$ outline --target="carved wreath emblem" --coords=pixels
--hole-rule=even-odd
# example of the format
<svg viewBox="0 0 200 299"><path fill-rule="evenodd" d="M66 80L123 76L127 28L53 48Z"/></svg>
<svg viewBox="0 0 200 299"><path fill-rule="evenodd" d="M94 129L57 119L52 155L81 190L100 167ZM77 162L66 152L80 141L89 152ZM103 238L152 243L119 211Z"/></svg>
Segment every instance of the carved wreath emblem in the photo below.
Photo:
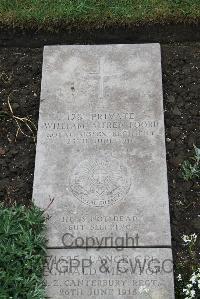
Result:
<svg viewBox="0 0 200 299"><path fill-rule="evenodd" d="M72 174L70 181L70 188L74 196L79 199L82 203L87 204L91 206L100 207L111 205L123 199L129 191L131 183L128 167L123 164L115 158L104 158L96 158L86 159L76 166Z"/></svg>

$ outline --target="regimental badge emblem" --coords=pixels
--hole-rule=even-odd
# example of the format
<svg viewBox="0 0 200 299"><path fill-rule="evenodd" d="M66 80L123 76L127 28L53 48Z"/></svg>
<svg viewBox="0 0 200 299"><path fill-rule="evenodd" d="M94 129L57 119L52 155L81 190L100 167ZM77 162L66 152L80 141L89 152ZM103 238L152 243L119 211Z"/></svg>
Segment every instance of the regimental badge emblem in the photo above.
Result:
<svg viewBox="0 0 200 299"><path fill-rule="evenodd" d="M89 159L84 160L76 166L72 173L70 180L70 187L71 191L75 197L83 203L91 206L98 207L110 206L124 199L129 191L131 184L131 178L128 167L123 163L115 158L108 158L104 157L98 158L94 157Z"/></svg>

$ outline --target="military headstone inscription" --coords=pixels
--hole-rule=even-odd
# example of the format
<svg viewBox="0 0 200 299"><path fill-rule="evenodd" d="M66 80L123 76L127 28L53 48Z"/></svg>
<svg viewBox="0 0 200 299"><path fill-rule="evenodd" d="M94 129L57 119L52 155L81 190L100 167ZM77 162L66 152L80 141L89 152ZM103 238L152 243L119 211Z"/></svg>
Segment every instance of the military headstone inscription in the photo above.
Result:
<svg viewBox="0 0 200 299"><path fill-rule="evenodd" d="M72 46L51 46L44 49L40 112L33 195L36 204L45 210L48 215L48 255L45 271L47 296L54 299L79 298L127 299L132 298L174 299L172 257L170 248L152 248L156 247L170 247L171 243L170 233L163 118L160 48L158 44L146 45Z"/></svg>
<svg viewBox="0 0 200 299"><path fill-rule="evenodd" d="M94 247L171 246L170 232L164 134L160 48L159 44L147 44L145 45L92 45L48 46L44 48L44 54L41 93L41 99L38 134L34 183L33 198L38 206L46 210L49 215L48 228L49 247Z"/></svg>
<svg viewBox="0 0 200 299"><path fill-rule="evenodd" d="M148 248L144 249L123 249L123 251L118 251L113 248L101 249L99 251L95 249L53 249L49 250L45 271L46 288L48 298L57 299L69 298L72 299L86 298L99 299L144 299L150 298L155 299L174 299L173 288L173 269L171 251L170 249L155 249Z"/></svg>

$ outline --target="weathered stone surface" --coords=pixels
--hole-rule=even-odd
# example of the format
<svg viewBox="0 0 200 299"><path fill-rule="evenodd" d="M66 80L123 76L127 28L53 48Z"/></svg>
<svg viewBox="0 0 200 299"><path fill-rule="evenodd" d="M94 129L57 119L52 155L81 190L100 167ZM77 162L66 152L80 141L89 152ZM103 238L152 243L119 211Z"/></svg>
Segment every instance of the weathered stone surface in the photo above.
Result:
<svg viewBox="0 0 200 299"><path fill-rule="evenodd" d="M167 178L164 135L160 49L159 44L145 44L147 45L55 46L45 47L44 52L40 112L33 194L33 198L39 207L46 209L50 217L48 224L48 232L49 246L53 247L66 245L75 246L126 246L115 238L128 235L135 238L135 244L131 243L128 246L167 246L171 244L169 215ZM95 237L87 242L86 237ZM109 242L105 237L110 237Z"/></svg>
<svg viewBox="0 0 200 299"><path fill-rule="evenodd" d="M48 298L57 299L62 299L66 298L75 299L79 298L104 299L143 299L147 298L158 299L174 299L174 293L171 249L134 249L123 249L123 251L118 251L110 248L108 249L102 249L98 250L94 249L57 249L48 251L48 257L45 272L45 278L47 287L46 291Z"/></svg>

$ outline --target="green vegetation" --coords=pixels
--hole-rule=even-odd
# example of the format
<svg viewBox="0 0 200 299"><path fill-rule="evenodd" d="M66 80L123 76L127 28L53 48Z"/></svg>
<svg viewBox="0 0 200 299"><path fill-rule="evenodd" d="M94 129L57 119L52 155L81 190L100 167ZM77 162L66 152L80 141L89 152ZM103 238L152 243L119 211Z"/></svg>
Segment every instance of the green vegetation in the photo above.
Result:
<svg viewBox="0 0 200 299"><path fill-rule="evenodd" d="M179 262L176 266L175 278L176 280L176 297L177 299L188 298L188 299L192 298L196 298L196 299L200 298L200 266L198 254L199 256L199 254L197 238L198 236L194 233L195 234L188 235L184 235L182 236L184 248L183 252L179 251L179 256L180 254L181 258Z"/></svg>
<svg viewBox="0 0 200 299"><path fill-rule="evenodd" d="M179 257L179 261L176 265L176 269L175 273L176 275L175 279L176 283L176 299L189 298L200 298L200 274L199 251L199 242L196 240L200 237L194 233L190 235L183 235L182 237L184 248L185 249L178 252ZM196 179L200 178L200 149L194 145L194 156L187 160L182 163L181 170L182 178L187 181L191 180L196 181Z"/></svg>
<svg viewBox="0 0 200 299"><path fill-rule="evenodd" d="M183 162L182 167L182 175L183 179L187 181L200 178L200 149L195 146L194 145L195 153L194 157L191 158L191 162L187 160Z"/></svg>
<svg viewBox="0 0 200 299"><path fill-rule="evenodd" d="M0 23L4 25L25 27L44 28L50 29L62 27L66 29L75 28L97 28L103 28L111 25L136 25L145 23L192 22L198 22L200 19L200 0L117 0L59 0L55 1L49 0L0 0Z"/></svg>
<svg viewBox="0 0 200 299"><path fill-rule="evenodd" d="M44 298L43 275L43 269L45 261L45 220L42 211L35 207L27 208L21 206L8 208L1 205L0 208L0 285L0 298L3 299L40 299Z"/></svg>

